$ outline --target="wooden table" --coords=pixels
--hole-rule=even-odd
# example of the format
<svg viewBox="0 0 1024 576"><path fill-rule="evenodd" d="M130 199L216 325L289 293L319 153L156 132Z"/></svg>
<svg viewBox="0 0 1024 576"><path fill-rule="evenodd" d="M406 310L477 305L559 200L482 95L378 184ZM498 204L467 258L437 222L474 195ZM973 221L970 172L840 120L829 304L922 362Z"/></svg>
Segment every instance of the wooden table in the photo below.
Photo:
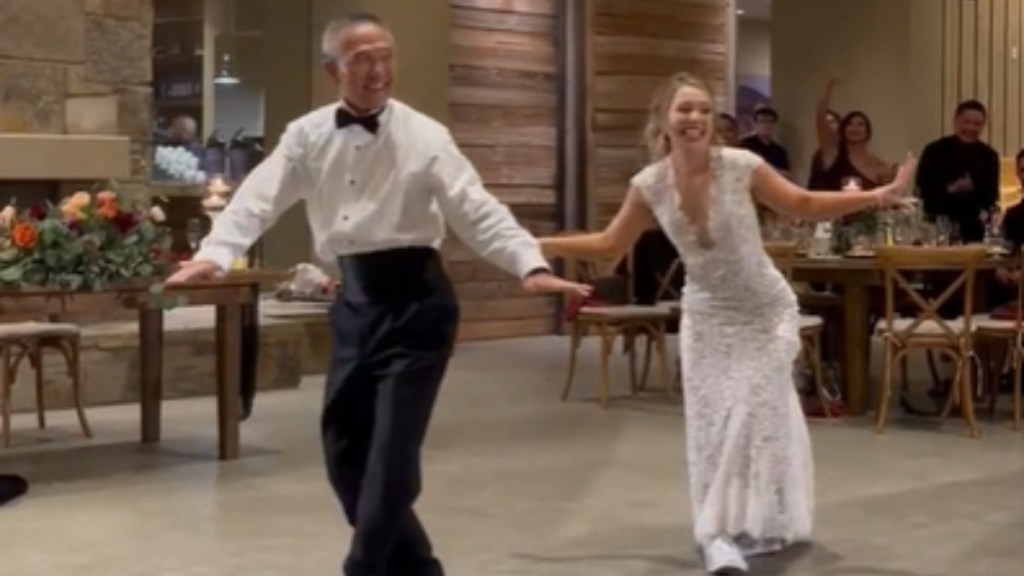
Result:
<svg viewBox="0 0 1024 576"><path fill-rule="evenodd" d="M237 271L215 281L169 287L164 292L162 298L173 300L183 296L182 306L212 305L216 307L217 382L217 416L220 460L231 460L239 457L240 449L239 423L245 407L243 387L249 387L255 393L255 373L251 372L248 379L242 372L255 369L255 352L258 347L258 303L261 287L285 277L280 273L265 271ZM77 292L42 290L0 290L0 322L29 317L55 317L123 308L139 310L141 441L146 444L159 443L161 436L164 308L150 296L148 285L139 285L95 292Z"/></svg>
<svg viewBox="0 0 1024 576"><path fill-rule="evenodd" d="M793 269L794 280L807 282L832 284L842 287L841 294L843 311L841 356L843 391L849 415L863 415L867 412L869 376L870 338L868 322L871 289L883 286L883 273L881 263L875 258L813 258L801 257L795 261ZM1015 264L1017 259L999 257L988 258L978 270L993 270ZM943 268L935 268L928 271L943 272Z"/></svg>

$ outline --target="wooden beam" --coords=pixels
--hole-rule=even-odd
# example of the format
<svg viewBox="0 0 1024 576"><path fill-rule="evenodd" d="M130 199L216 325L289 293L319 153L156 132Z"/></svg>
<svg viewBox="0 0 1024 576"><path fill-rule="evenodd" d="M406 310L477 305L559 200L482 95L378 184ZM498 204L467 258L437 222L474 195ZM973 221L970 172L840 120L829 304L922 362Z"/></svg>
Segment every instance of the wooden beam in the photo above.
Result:
<svg viewBox="0 0 1024 576"><path fill-rule="evenodd" d="M560 220L563 230L583 230L587 223L587 132L587 95L586 20L587 0L567 0L561 4L560 26L561 32L560 61L563 87L560 114L562 121L560 125L561 158L563 170L561 185Z"/></svg>

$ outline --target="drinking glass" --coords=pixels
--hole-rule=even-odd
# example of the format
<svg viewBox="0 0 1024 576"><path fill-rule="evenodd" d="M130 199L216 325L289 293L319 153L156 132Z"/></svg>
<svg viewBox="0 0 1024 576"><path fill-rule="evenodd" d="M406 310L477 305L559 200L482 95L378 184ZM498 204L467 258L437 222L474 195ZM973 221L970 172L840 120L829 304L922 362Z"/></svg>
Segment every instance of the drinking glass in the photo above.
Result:
<svg viewBox="0 0 1024 576"><path fill-rule="evenodd" d="M1004 247L1002 227L997 219L993 218L988 220L987 221L985 227L984 244L992 251L1001 251Z"/></svg>
<svg viewBox="0 0 1024 576"><path fill-rule="evenodd" d="M939 246L947 246L951 244L953 233L953 226L950 220L946 217L942 216L936 220L935 234L935 243Z"/></svg>
<svg viewBox="0 0 1024 576"><path fill-rule="evenodd" d="M191 253L194 254L198 251L203 235L202 224L199 218L190 218L186 224L186 237Z"/></svg>
<svg viewBox="0 0 1024 576"><path fill-rule="evenodd" d="M920 245L932 247L938 245L937 238L938 234L936 226L934 224L925 222L920 225L917 230L917 241Z"/></svg>
<svg viewBox="0 0 1024 576"><path fill-rule="evenodd" d="M793 230L794 240L796 247L798 253L805 254L809 253L814 233L813 224L803 223L799 223Z"/></svg>

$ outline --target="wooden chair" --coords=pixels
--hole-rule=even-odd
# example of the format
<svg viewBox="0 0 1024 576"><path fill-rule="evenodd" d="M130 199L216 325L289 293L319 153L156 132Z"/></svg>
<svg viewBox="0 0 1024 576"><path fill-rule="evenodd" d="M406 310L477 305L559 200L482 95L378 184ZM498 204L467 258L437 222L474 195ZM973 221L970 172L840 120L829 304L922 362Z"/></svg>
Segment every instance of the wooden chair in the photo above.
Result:
<svg viewBox="0 0 1024 576"><path fill-rule="evenodd" d="M12 390L22 361L28 360L35 373L36 404L38 426L41 430L46 427L43 352L47 350L58 351L64 358L79 422L85 437L92 438L92 432L84 411L84 401L82 391L80 356L80 330L76 324L41 322L0 323L0 352L2 356L2 372L0 402L2 410L2 425L3 445L8 448L11 443Z"/></svg>
<svg viewBox="0 0 1024 576"><path fill-rule="evenodd" d="M832 399L825 389L823 375L821 342L825 324L821 316L800 313L800 337L804 358L811 370L814 386L823 412L826 418L832 418L830 403ZM797 254L797 247L796 243L780 242L765 242L764 249L787 280L792 283L793 271Z"/></svg>
<svg viewBox="0 0 1024 576"><path fill-rule="evenodd" d="M681 259L676 258L668 269L662 274L658 275L659 285L656 300L658 302L667 302L671 301L677 304L681 297L680 288L673 285L672 281L682 266Z"/></svg>
<svg viewBox="0 0 1024 576"><path fill-rule="evenodd" d="M666 340L666 322L672 319L672 312L662 307L628 304L628 293L625 298L596 305L584 305L568 320L571 335L569 367L562 395L563 402L569 397L575 374L579 347L585 334L595 333L600 339L598 388L601 408L607 408L610 388L609 361L614 348L615 339L622 338L625 353L630 357L630 390L632 394L638 393L643 387L636 371L636 341L641 336L648 338L657 352L659 373L665 390L669 396L673 396L673 388L668 378ZM603 276L600 263L590 262L577 262L574 267L578 281L590 283L598 287L598 298L602 298L601 289ZM646 379L647 371L646 366L642 380ZM615 270L616 261L608 270Z"/></svg>
<svg viewBox="0 0 1024 576"><path fill-rule="evenodd" d="M978 431L973 403L971 365L978 362L973 350L975 326L973 315L975 281L978 267L987 257L987 250L983 245L959 247L889 246L877 249L876 254L884 273L885 316L877 331L884 341L883 381L876 418L875 431L880 434L884 429L891 403L894 366L903 360L911 350L931 351L950 358L955 364L953 383L947 403L940 416L940 421L946 419L958 399L970 436L977 437ZM937 269L954 270L959 274L936 299L928 299L908 275ZM963 316L947 321L938 314L942 306L953 299L961 289ZM917 311L913 317L897 317L900 304L912 305Z"/></svg>
<svg viewBox="0 0 1024 576"><path fill-rule="evenodd" d="M672 315L671 320L678 324L682 314L682 300L681 288L673 284L673 280L682 267L682 260L677 257L663 275L658 275L659 284L655 300L656 305L666 310ZM674 365L672 384L675 389L682 391L682 360L680 351L677 355ZM643 364L646 369L649 365L653 344L649 339ZM641 381L641 387L646 383L646 371Z"/></svg>
<svg viewBox="0 0 1024 576"><path fill-rule="evenodd" d="M986 314L975 317L976 335L979 340L984 339L1003 343L1008 351L1008 358L1013 375L1012 398L1012 429L1020 432L1022 415L1022 371L1024 363L1024 283L1018 282L1018 286L1013 319L996 318ZM998 408L999 390L999 378L991 378L990 383L989 408L991 416L995 416ZM1024 250L1018 254L1018 270L1024 271Z"/></svg>

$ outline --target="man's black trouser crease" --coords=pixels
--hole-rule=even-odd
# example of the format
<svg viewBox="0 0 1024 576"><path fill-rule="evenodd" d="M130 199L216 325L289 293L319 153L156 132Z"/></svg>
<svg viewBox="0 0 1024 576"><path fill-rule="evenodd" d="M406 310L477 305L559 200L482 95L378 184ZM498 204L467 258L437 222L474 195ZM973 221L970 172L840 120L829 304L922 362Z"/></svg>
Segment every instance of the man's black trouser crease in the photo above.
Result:
<svg viewBox="0 0 1024 576"><path fill-rule="evenodd" d="M330 313L333 340L332 355L325 391L322 431L328 477L355 532L344 570L345 576L442 576L444 572L427 535L412 507L421 491L421 449L453 346L458 322L458 305L436 250L413 248L387 251L340 259L342 290Z"/></svg>

